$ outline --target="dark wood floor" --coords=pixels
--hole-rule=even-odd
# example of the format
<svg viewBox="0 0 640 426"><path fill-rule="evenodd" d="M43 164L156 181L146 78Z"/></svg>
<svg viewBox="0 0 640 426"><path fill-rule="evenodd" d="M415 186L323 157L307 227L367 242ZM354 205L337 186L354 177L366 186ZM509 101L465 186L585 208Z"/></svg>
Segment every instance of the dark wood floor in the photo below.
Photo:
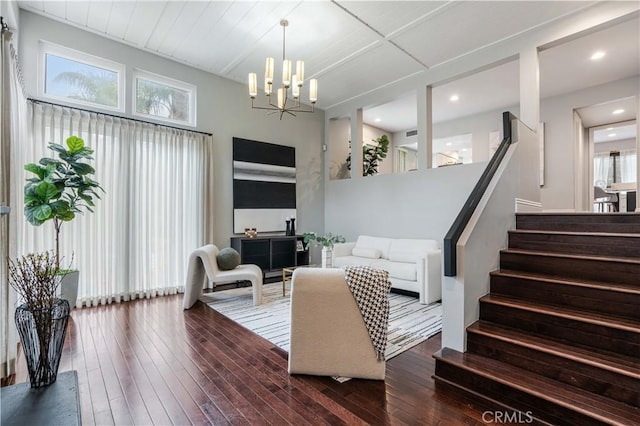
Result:
<svg viewBox="0 0 640 426"><path fill-rule="evenodd" d="M59 371L78 370L82 422L86 425L252 424L294 425L346 424L443 425L482 424L482 411L489 409L472 400L455 400L437 393L431 376L435 370L431 354L440 348L439 335L390 360L385 381L352 380L341 384L329 378L308 376L290 376L287 372L287 353L199 302L190 310L182 311L182 294L106 306L73 310ZM28 380L24 359L21 354L16 379L18 383Z"/></svg>

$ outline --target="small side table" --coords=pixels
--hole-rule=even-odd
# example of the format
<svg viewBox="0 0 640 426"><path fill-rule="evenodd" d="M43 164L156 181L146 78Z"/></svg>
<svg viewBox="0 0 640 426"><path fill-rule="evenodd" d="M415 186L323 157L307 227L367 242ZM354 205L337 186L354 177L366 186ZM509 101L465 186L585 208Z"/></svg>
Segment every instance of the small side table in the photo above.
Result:
<svg viewBox="0 0 640 426"><path fill-rule="evenodd" d="M317 265L311 264L309 265L303 265L287 267L282 269L282 286L283 298L285 295L285 285L286 281L291 279L293 273L297 268L312 267L317 267Z"/></svg>

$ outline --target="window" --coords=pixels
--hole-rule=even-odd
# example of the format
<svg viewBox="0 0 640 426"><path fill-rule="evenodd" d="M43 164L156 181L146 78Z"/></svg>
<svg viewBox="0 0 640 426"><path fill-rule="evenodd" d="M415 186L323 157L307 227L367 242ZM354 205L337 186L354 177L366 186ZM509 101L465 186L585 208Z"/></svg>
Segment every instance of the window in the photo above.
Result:
<svg viewBox="0 0 640 426"><path fill-rule="evenodd" d="M134 71L134 89L133 106L134 114L159 119L165 121L195 126L195 109L196 87L190 84L142 71Z"/></svg>
<svg viewBox="0 0 640 426"><path fill-rule="evenodd" d="M41 42L42 75L39 79L40 87L39 93L45 97L63 100L74 103L120 111L124 110L123 100L124 96L124 65L120 64L60 46Z"/></svg>

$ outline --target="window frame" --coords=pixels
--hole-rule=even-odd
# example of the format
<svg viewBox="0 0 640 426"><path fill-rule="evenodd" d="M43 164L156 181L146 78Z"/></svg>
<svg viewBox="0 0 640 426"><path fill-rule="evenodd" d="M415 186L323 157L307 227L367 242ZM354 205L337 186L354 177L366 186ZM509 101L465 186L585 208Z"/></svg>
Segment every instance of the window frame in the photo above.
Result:
<svg viewBox="0 0 640 426"><path fill-rule="evenodd" d="M38 87L38 95L44 98L64 102L73 105L79 105L104 110L125 113L126 73L126 66L123 64L56 44L41 40L39 44ZM49 54L69 60L113 72L117 73L117 106L113 107L108 105L61 96L46 93L47 63L47 54Z"/></svg>
<svg viewBox="0 0 640 426"><path fill-rule="evenodd" d="M196 122L197 90L197 86L189 83L140 69L134 69L132 72L132 79L131 102L132 108L131 115L141 117L147 120L153 120L168 123L182 125L192 127L196 127ZM146 80L158 84L164 85L169 87L187 92L189 96L188 106L189 104L188 120L180 120L163 117L156 115L137 112L137 85L138 79Z"/></svg>

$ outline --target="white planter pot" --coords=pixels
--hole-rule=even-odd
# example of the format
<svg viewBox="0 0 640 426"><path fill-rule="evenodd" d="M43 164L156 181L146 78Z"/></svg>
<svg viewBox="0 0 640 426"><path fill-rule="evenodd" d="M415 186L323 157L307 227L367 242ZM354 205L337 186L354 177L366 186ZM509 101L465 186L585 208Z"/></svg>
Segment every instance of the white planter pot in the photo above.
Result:
<svg viewBox="0 0 640 426"><path fill-rule="evenodd" d="M61 281L60 288L60 293L59 297L68 301L71 309L75 307L78 294L79 271L71 271L63 276Z"/></svg>
<svg viewBox="0 0 640 426"><path fill-rule="evenodd" d="M323 247L321 257L322 262L321 264L322 268L331 268L332 266L332 254L333 250L329 248L325 247Z"/></svg>

